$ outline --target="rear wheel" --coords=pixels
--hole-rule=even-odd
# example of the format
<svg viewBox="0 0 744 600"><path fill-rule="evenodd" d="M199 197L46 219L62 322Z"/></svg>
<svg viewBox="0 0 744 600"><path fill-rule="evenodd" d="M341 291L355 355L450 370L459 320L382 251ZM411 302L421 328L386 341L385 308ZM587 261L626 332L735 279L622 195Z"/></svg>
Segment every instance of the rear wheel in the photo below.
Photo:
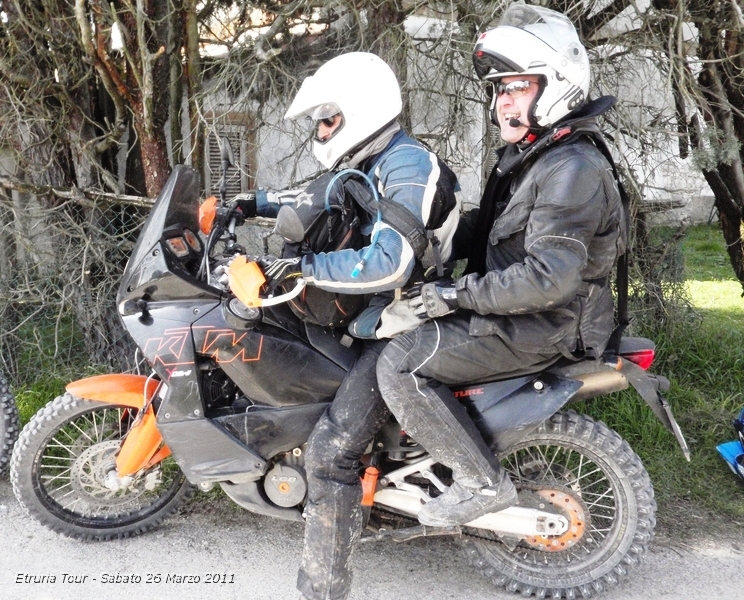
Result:
<svg viewBox="0 0 744 600"><path fill-rule="evenodd" d="M537 536L521 540L496 537L477 530L466 544L466 550L472 562L497 585L524 595L535 595L541 598L587 598L614 585L627 574L628 569L639 562L653 536L656 506L652 484L639 458L619 435L603 424L573 412L557 414L524 440L499 457L520 491L520 503L558 512L565 516L571 525L563 536Z"/></svg>
<svg viewBox="0 0 744 600"><path fill-rule="evenodd" d="M28 513L50 529L71 537L89 540L103 540L133 536L151 529L176 510L189 495L191 487L173 458L169 457L150 468L136 473L126 485L112 486L110 481L115 475L115 461L121 442L136 419L137 409L85 400L66 394L57 398L39 411L23 429L13 452L11 464L11 479L15 495Z"/></svg>
<svg viewBox="0 0 744 600"><path fill-rule="evenodd" d="M20 430L18 413L16 404L7 381L1 372L0 374L0 477L5 475L13 446L18 436Z"/></svg>

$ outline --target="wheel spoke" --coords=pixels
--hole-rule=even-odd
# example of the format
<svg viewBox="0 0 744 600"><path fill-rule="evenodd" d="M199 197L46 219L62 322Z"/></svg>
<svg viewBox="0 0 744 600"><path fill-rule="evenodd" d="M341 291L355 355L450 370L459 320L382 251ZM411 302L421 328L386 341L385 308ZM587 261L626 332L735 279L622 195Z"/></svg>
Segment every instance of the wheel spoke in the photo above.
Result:
<svg viewBox="0 0 744 600"><path fill-rule="evenodd" d="M50 484L55 481L62 479L69 481L70 479L70 469L68 469L57 475L51 476L53 475L46 475L42 476L42 480Z"/></svg>

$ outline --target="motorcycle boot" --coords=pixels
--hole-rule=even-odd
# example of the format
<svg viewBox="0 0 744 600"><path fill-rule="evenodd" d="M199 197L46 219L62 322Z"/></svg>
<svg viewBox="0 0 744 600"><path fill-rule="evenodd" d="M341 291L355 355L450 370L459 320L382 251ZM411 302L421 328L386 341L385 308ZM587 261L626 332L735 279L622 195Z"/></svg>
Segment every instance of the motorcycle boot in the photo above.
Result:
<svg viewBox="0 0 744 600"><path fill-rule="evenodd" d="M466 524L486 514L501 511L517 503L517 491L508 475L503 469L499 471L499 480L494 485L478 488L470 488L460 484L456 481L442 494L424 505L418 515L419 522L428 526L446 527Z"/></svg>

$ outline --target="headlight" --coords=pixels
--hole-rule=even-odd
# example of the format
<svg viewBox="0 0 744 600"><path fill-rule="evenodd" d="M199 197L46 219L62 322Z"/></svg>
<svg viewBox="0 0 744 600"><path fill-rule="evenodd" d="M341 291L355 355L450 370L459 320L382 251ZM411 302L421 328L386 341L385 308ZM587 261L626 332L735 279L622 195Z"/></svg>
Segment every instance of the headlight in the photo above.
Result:
<svg viewBox="0 0 744 600"><path fill-rule="evenodd" d="M166 240L166 244L170 250L174 253L176 257L181 258L189 255L189 247L183 237L174 237Z"/></svg>
<svg viewBox="0 0 744 600"><path fill-rule="evenodd" d="M201 243L197 236L192 231L188 229L184 229L183 236L186 241L191 248L197 253L201 251Z"/></svg>

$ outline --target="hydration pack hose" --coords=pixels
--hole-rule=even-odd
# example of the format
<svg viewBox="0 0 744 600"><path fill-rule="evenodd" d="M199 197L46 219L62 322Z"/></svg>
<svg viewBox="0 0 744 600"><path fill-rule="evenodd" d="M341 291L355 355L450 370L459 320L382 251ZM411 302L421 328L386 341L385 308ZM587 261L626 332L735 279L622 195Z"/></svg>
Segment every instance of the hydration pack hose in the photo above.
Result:
<svg viewBox="0 0 744 600"><path fill-rule="evenodd" d="M377 205L377 219L373 229L373 234L369 245L363 254L361 259L354 268L351 274L351 278L356 278L362 271L373 251L378 238L382 222L382 213L380 209L380 200L379 195L373 183L366 173L356 169L344 169L336 174L331 180L326 188L325 199L325 208L328 213L331 214L330 200L329 196L335 182L344 176L348 176L353 174L361 176L367 183L372 191L373 196Z"/></svg>

